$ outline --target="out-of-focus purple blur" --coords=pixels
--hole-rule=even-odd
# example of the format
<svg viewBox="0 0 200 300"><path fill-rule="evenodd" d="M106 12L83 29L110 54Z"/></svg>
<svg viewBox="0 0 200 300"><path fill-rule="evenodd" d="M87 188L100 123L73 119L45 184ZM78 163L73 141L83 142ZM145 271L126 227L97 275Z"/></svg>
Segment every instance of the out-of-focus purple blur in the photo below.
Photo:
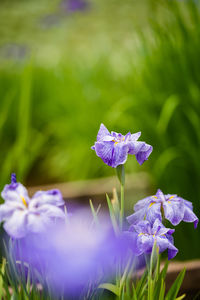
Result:
<svg viewBox="0 0 200 300"><path fill-rule="evenodd" d="M115 272L120 262L122 273L131 255L128 243L122 236L116 237L110 224L110 220L106 216L101 216L99 220L99 225L95 224L92 216L91 211L84 209L66 217L66 222L64 226L56 224L54 228L42 235L36 234L29 235L25 238L18 241L18 246L14 248L16 258L22 261L28 262L32 268L36 268L42 275L50 285L52 290L58 295L61 291L69 295L80 294L92 284L93 287L97 287L101 283L115 276Z"/></svg>

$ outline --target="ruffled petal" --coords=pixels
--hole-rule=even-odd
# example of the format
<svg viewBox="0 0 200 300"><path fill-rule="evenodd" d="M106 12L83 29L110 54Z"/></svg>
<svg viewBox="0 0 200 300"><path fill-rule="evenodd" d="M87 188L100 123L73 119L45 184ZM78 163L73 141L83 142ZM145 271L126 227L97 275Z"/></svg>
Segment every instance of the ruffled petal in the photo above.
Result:
<svg viewBox="0 0 200 300"><path fill-rule="evenodd" d="M169 243L168 250L168 260L169 260L173 258L177 255L178 251L178 250L173 244Z"/></svg>
<svg viewBox="0 0 200 300"><path fill-rule="evenodd" d="M138 201L134 206L134 210L137 211L144 208L148 208L148 207L150 204L152 200L152 197L147 197L143 199Z"/></svg>
<svg viewBox="0 0 200 300"><path fill-rule="evenodd" d="M15 238L21 238L25 236L27 232L27 210L17 210L5 221L4 226L5 231L11 236Z"/></svg>
<svg viewBox="0 0 200 300"><path fill-rule="evenodd" d="M163 204L164 214L166 219L170 221L172 224L176 226L177 225L183 220L184 216L184 205L182 201L175 201L173 200L169 202L165 201Z"/></svg>
<svg viewBox="0 0 200 300"><path fill-rule="evenodd" d="M119 143L115 145L114 144L114 149L112 159L112 165L110 165L114 168L118 167L117 166L125 163L127 159L128 151L128 146L124 143Z"/></svg>
<svg viewBox="0 0 200 300"><path fill-rule="evenodd" d="M39 191L35 193L30 202L29 207L30 209L39 207L43 205L49 204L51 205L60 206L64 205L65 202L64 201L61 192L57 189L51 189L53 190L43 191Z"/></svg>
<svg viewBox="0 0 200 300"><path fill-rule="evenodd" d="M8 201L14 201L22 203L22 199L23 197L28 204L29 200L27 189L20 183L13 183L8 185L5 185L5 186L1 194L2 198L7 202Z"/></svg>
<svg viewBox="0 0 200 300"><path fill-rule="evenodd" d="M140 235L138 235L138 239L137 243L138 249L144 253L151 253L154 243L154 239L155 240L153 236L152 235L142 234Z"/></svg>
<svg viewBox="0 0 200 300"><path fill-rule="evenodd" d="M138 133L131 134L131 140L132 142L138 140L138 139L141 135L141 132L136 132Z"/></svg>
<svg viewBox="0 0 200 300"><path fill-rule="evenodd" d="M24 210L25 208L23 204L21 203L9 201L8 201L4 204L0 205L0 222L4 221L9 218L10 218L13 213L17 210Z"/></svg>
<svg viewBox="0 0 200 300"><path fill-rule="evenodd" d="M161 203L151 203L147 209L146 212L146 218L152 225L156 219L162 220L161 209Z"/></svg>
<svg viewBox="0 0 200 300"><path fill-rule="evenodd" d="M132 226L130 227L134 229L133 230L139 234L151 234L151 227L150 223L147 220L143 220Z"/></svg>
<svg viewBox="0 0 200 300"><path fill-rule="evenodd" d="M164 194L159 188L156 193L156 197L161 201L165 201L166 199L165 195Z"/></svg>
<svg viewBox="0 0 200 300"><path fill-rule="evenodd" d="M172 235L170 234L174 233L175 230L170 228L166 228L162 223L160 219L156 219L153 225L152 229L152 233L158 235L156 236L165 235Z"/></svg>
<svg viewBox="0 0 200 300"><path fill-rule="evenodd" d="M163 237L157 236L156 239L157 244L159 248L159 251L160 253L166 250L167 248L168 250L168 258L169 260L176 256L176 255L178 251L178 250L164 235Z"/></svg>
<svg viewBox="0 0 200 300"><path fill-rule="evenodd" d="M132 155L136 155L137 154L141 151L145 144L145 142L131 141L129 142L127 142L127 144L129 148L129 149L128 153Z"/></svg>
<svg viewBox="0 0 200 300"><path fill-rule="evenodd" d="M194 222L194 226L196 229L199 221L199 220L192 210L187 206L185 204L184 214L183 221L188 222Z"/></svg>
<svg viewBox="0 0 200 300"><path fill-rule="evenodd" d="M185 206L186 206L192 210L193 210L193 206L192 202L189 201L182 198L183 201Z"/></svg>
<svg viewBox="0 0 200 300"><path fill-rule="evenodd" d="M56 220L63 220L65 219L65 215L61 208L51 205L46 204L41 206L36 209L29 212L27 226L28 230L32 232L41 232L47 230L50 225L53 225Z"/></svg>
<svg viewBox="0 0 200 300"><path fill-rule="evenodd" d="M103 161L105 163L110 166L112 166L112 160L114 148L114 143L112 142L96 142L95 145L95 149L97 156L101 158Z"/></svg>
<svg viewBox="0 0 200 300"><path fill-rule="evenodd" d="M39 214L29 213L27 220L27 228L29 232L40 233L45 231L49 225L50 221L50 219L49 218Z"/></svg>
<svg viewBox="0 0 200 300"><path fill-rule="evenodd" d="M144 163L144 161L146 161L153 150L153 147L152 146L145 143L143 144L145 144L140 151L136 154L136 158L137 160L140 165Z"/></svg>
<svg viewBox="0 0 200 300"><path fill-rule="evenodd" d="M145 219L144 218L146 213L146 209L147 208L143 209L137 211L131 215L126 218L130 225L131 224L136 224L140 221Z"/></svg>
<svg viewBox="0 0 200 300"><path fill-rule="evenodd" d="M104 124L102 124L101 123L100 128L97 135L97 141L101 141L106 135L110 135L110 133L107 128L106 128Z"/></svg>
<svg viewBox="0 0 200 300"><path fill-rule="evenodd" d="M169 243L168 239L164 236L156 236L156 241L158 248L159 246L159 251L160 253L164 251L168 248L169 244Z"/></svg>
<svg viewBox="0 0 200 300"><path fill-rule="evenodd" d="M37 209L37 213L45 216L46 217L53 219L65 219L65 215L62 209L58 207L51 205L50 205L47 204L42 206Z"/></svg>

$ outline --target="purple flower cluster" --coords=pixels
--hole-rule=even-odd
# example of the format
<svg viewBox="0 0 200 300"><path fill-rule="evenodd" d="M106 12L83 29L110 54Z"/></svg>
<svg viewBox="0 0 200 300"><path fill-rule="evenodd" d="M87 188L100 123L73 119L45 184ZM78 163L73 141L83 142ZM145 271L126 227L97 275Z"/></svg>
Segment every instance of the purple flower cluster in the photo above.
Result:
<svg viewBox="0 0 200 300"><path fill-rule="evenodd" d="M134 134L128 133L125 136L120 133L112 132L110 133L106 127L102 123L97 136L97 140L92 148L96 153L103 161L105 163L109 166L116 168L117 166L125 163L127 159L128 154L135 155L136 159L140 165L144 163L145 160L147 160L153 149L152 146L138 140L142 132L138 132Z"/></svg>
<svg viewBox="0 0 200 300"><path fill-rule="evenodd" d="M40 232L46 230L46 228L55 222L55 220L64 220L65 216L64 212L61 208L64 204L60 191L55 189L47 191L40 191L36 192L32 198L29 198L27 190L21 183L17 182L15 174L11 174L11 184L6 184L1 194L1 195L4 200L4 204L0 205L0 222L4 222L4 228L7 233L11 236L15 238L20 238L24 237L27 233L32 232Z"/></svg>
<svg viewBox="0 0 200 300"><path fill-rule="evenodd" d="M177 254L178 250L173 244L172 234L174 231L174 229L165 228L162 223L162 219L164 218L170 221L174 225L178 225L182 221L189 222L193 222L196 229L199 220L194 213L192 203L182 198L172 194L164 195L162 191L158 189L157 194L138 201L134 207L135 212L131 215L126 218L131 225L129 229L129 237L132 232L132 238L137 246L135 251L137 255L144 253L150 253L152 249L155 239L161 253L163 251L168 248L168 258L171 259Z"/></svg>
<svg viewBox="0 0 200 300"><path fill-rule="evenodd" d="M128 232L125 233L127 237L131 238L131 244L134 240L134 251L137 256L143 253L151 253L154 242L155 240L161 252L168 248L168 258L171 259L177 254L178 250L173 244L172 234L174 230L167 228L166 229L162 223L163 217L168 220L174 225L178 225L182 221L195 223L193 224L196 229L198 222L198 218L194 213L192 203L182 198L172 194L164 195L161 190L158 190L156 195L138 201L134 208L135 212L127 218L128 221L131 225ZM114 168L125 163L129 154L135 155L136 159L140 165L146 161L153 150L152 146L138 140L142 132L138 132L134 134L128 133L125 136L120 133L112 132L110 133L102 123L97 136L97 140L92 148L101 159L108 165Z"/></svg>

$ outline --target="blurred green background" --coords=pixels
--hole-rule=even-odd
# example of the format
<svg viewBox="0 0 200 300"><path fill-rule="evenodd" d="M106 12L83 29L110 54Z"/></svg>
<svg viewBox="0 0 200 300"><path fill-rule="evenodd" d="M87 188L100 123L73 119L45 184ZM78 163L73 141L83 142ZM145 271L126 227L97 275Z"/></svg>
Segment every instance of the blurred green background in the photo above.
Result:
<svg viewBox="0 0 200 300"><path fill-rule="evenodd" d="M146 171L151 175L153 194L159 186L166 193L176 193L193 202L195 212L199 217L200 205L200 28L200 2L193 0L82 0L55 1L51 0L1 0L0 7L0 188L8 181L11 172L16 172L18 179L29 185L34 185L95 178L114 174L113 169L103 164L90 148L94 143L100 123L103 122L109 129L124 133L142 131L141 139L154 146L154 150L149 160L140 167L133 158L129 158L126 169L130 172ZM180 250L179 259L186 259L200 257L200 233L198 228L195 232L192 224L182 224L177 227L175 236L176 244Z"/></svg>

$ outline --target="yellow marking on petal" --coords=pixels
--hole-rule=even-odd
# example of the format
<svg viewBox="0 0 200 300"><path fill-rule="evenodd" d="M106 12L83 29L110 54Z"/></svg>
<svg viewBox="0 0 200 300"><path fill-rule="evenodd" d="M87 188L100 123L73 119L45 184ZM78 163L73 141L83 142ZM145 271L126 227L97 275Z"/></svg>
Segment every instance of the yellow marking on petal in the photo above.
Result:
<svg viewBox="0 0 200 300"><path fill-rule="evenodd" d="M151 208L152 205L156 203L155 202L151 202L148 208L148 209Z"/></svg>
<svg viewBox="0 0 200 300"><path fill-rule="evenodd" d="M138 236L144 235L144 233L140 233Z"/></svg>
<svg viewBox="0 0 200 300"><path fill-rule="evenodd" d="M156 234L156 230L153 235L154 238Z"/></svg>
<svg viewBox="0 0 200 300"><path fill-rule="evenodd" d="M151 197L157 199L157 196L153 196Z"/></svg>
<svg viewBox="0 0 200 300"><path fill-rule="evenodd" d="M27 203L24 197L22 196L20 196L24 205L26 206L24 207L28 207Z"/></svg>
<svg viewBox="0 0 200 300"><path fill-rule="evenodd" d="M117 145L118 143L119 142L115 142L114 145Z"/></svg>
<svg viewBox="0 0 200 300"><path fill-rule="evenodd" d="M124 136L122 140L123 140L124 142L125 138Z"/></svg>
<svg viewBox="0 0 200 300"><path fill-rule="evenodd" d="M172 196L170 196L169 199L172 199L176 196L174 195Z"/></svg>
<svg viewBox="0 0 200 300"><path fill-rule="evenodd" d="M167 202L170 204L171 204L171 201L168 200Z"/></svg>

